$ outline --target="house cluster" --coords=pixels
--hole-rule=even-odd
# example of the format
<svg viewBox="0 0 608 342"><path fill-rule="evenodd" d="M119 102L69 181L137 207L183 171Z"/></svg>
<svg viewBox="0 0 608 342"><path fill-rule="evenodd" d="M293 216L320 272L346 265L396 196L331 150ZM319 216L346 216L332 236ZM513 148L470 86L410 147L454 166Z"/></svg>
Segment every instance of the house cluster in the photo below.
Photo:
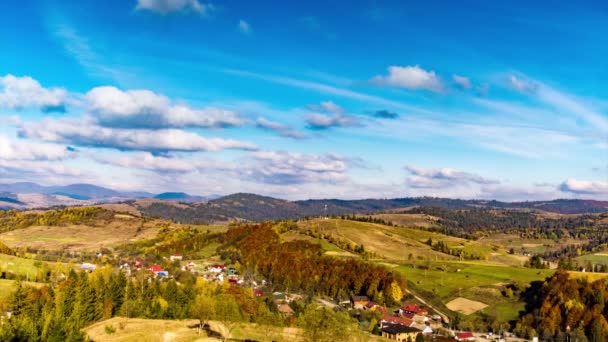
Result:
<svg viewBox="0 0 608 342"><path fill-rule="evenodd" d="M231 284L236 285L242 285L244 281L241 278L238 272L235 267L231 266L228 267L225 265L214 264L207 267L206 272L203 276L206 280L210 281L214 281L223 282L226 280Z"/></svg>
<svg viewBox="0 0 608 342"><path fill-rule="evenodd" d="M277 307L278 311L285 317L289 317L294 315L294 311L289 305L290 300L291 302L291 298L284 293L278 292L274 292L273 295L273 301Z"/></svg>
<svg viewBox="0 0 608 342"><path fill-rule="evenodd" d="M390 339L401 341L407 341L410 337L413 341L418 334L429 335L433 335L433 330L430 326L433 319L429 317L429 311L414 304L407 304L394 313L389 313L385 308L370 300L365 296L353 296L351 300L353 309L374 310L380 310L383 314L380 324L380 328L383 337Z"/></svg>

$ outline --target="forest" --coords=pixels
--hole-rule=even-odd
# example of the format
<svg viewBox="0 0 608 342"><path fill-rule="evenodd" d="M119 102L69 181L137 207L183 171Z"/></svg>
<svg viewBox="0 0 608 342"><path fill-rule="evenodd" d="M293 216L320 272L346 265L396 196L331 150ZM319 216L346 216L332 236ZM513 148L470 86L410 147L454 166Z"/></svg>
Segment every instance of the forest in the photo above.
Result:
<svg viewBox="0 0 608 342"><path fill-rule="evenodd" d="M92 222L96 219L105 218L110 218L114 216L113 212L99 208L93 207L83 207L81 208L66 208L58 210L52 210L41 212L24 212L13 210L4 211L0 210L0 233L12 230L36 225L57 226L71 224L84 224Z"/></svg>
<svg viewBox="0 0 608 342"><path fill-rule="evenodd" d="M399 302L403 296L403 290L406 284L399 274L392 272L381 266L353 258L341 259L324 256L319 245L300 240L281 242L271 223L255 225L241 225L230 229L226 234L222 245L217 250L223 259L242 265L246 272L257 273L269 280L271 285L280 290L299 291L312 295L326 295L334 298L347 299L354 295L365 295L377 302L389 305Z"/></svg>
<svg viewBox="0 0 608 342"><path fill-rule="evenodd" d="M526 313L521 316L515 327L515 332L520 336L527 338L538 336L545 341L582 341L602 342L608 340L608 308L607 304L608 296L608 282L604 279L593 282L578 278L574 278L564 271L558 271L544 282L539 281L532 283L523 295L526 301Z"/></svg>

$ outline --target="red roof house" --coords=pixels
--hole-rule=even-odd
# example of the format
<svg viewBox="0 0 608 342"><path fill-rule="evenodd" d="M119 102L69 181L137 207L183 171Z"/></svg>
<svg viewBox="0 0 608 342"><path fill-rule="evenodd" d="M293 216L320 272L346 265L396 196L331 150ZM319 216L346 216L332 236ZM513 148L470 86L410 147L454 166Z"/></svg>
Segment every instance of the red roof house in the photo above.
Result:
<svg viewBox="0 0 608 342"><path fill-rule="evenodd" d="M162 272L163 270L163 268L161 266L157 265L153 265L149 267L148 266L147 270L153 272L153 273Z"/></svg>
<svg viewBox="0 0 608 342"><path fill-rule="evenodd" d="M475 337L472 332L464 332L460 333L457 333L455 337L456 340L459 341L475 341Z"/></svg>
<svg viewBox="0 0 608 342"><path fill-rule="evenodd" d="M384 314L382 318L382 323L388 323L401 325L408 326L408 327L413 325L415 321L405 318L388 314Z"/></svg>
<svg viewBox="0 0 608 342"><path fill-rule="evenodd" d="M427 316L429 312L425 309L423 309L418 306L414 304L409 304L399 309L401 315L412 315Z"/></svg>

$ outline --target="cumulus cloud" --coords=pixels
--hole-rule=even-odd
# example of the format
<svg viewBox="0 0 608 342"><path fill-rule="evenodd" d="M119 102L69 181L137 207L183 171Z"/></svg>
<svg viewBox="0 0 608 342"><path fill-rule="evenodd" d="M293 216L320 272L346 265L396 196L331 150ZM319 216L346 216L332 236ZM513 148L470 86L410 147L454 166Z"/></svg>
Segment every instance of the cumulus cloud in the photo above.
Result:
<svg viewBox="0 0 608 342"><path fill-rule="evenodd" d="M48 142L65 143L83 146L113 148L121 150L136 150L153 152L182 151L217 151L227 149L256 150L256 146L251 143L234 140L229 140L218 138L205 138L195 133L177 129L161 129L157 130L143 129L130 129L101 127L92 122L69 119L46 119L38 122L27 122L21 125L19 132L19 136Z"/></svg>
<svg viewBox="0 0 608 342"><path fill-rule="evenodd" d="M346 127L359 126L362 124L354 116L341 114L329 115L317 113L310 113L306 118L306 123L310 129L319 130L325 130L330 128L339 127Z"/></svg>
<svg viewBox="0 0 608 342"><path fill-rule="evenodd" d="M136 7L137 10L146 10L164 15L176 12L181 12L192 11L203 15L208 13L214 9L213 4L206 4L196 0L138 0Z"/></svg>
<svg viewBox="0 0 608 342"><path fill-rule="evenodd" d="M287 185L291 184L314 183L332 183L347 181L347 173L350 160L340 156L329 154L321 156L287 152L265 151L258 151L250 154L244 163L244 167L240 171L243 177L262 183Z"/></svg>
<svg viewBox="0 0 608 342"><path fill-rule="evenodd" d="M291 138L296 139L303 139L307 137L304 134L293 129L285 125L278 122L271 121L265 118L261 117L256 120L256 124L258 128L264 129L276 132L278 134L283 137Z"/></svg>
<svg viewBox="0 0 608 342"><path fill-rule="evenodd" d="M335 127L345 127L360 126L361 124L359 120L354 116L346 114L344 108L330 101L325 101L318 104L312 104L308 105L308 108L315 111L322 112L320 113L311 113L305 118L309 129L319 130L323 130Z"/></svg>
<svg viewBox="0 0 608 342"><path fill-rule="evenodd" d="M411 90L424 89L435 92L443 92L444 86L441 80L434 71L428 71L423 69L417 65L414 66L392 66L388 67L388 75L384 76L378 75L371 79L370 82L372 84L402 88Z"/></svg>
<svg viewBox="0 0 608 342"><path fill-rule="evenodd" d="M213 107L196 109L180 104L172 104L168 97L146 90L129 90L125 91L109 86L93 88L86 94L87 110L94 115L102 126L126 128L172 128L195 127L207 128L212 127L229 127L242 125L244 121L234 112Z"/></svg>
<svg viewBox="0 0 608 342"><path fill-rule="evenodd" d="M580 195L608 195L608 183L604 182L597 181L579 180L571 178L563 182L559 187L560 190L564 192Z"/></svg>
<svg viewBox="0 0 608 342"><path fill-rule="evenodd" d="M469 78L460 75L454 74L453 77L453 81L456 85L462 89L463 89L467 90L472 88L472 83Z"/></svg>
<svg viewBox="0 0 608 342"><path fill-rule="evenodd" d="M5 160L31 160L60 160L74 155L74 151L64 146L55 144L39 143L28 141L21 141L17 142L5 136L0 135L0 159Z"/></svg>
<svg viewBox="0 0 608 342"><path fill-rule="evenodd" d="M246 21L241 19L238 23L238 27L239 31L245 34L247 34L251 33L251 28L250 24Z"/></svg>
<svg viewBox="0 0 608 342"><path fill-rule="evenodd" d="M386 119L397 119L399 116L400 115L395 112L393 112L388 110L382 109L384 110L378 110L373 113L373 116L377 118Z"/></svg>
<svg viewBox="0 0 608 342"><path fill-rule="evenodd" d="M464 186L479 185L483 185L500 184L498 180L486 178L476 174L455 170L450 168L432 169L425 169L409 165L404 168L411 174L406 180L406 185L412 188L433 189Z"/></svg>
<svg viewBox="0 0 608 342"><path fill-rule="evenodd" d="M0 78L0 106L15 109L21 109L33 107L37 107L46 112L53 111L65 111L65 104L67 96L67 91L62 88L45 88L36 80L27 76L19 77L9 74Z"/></svg>

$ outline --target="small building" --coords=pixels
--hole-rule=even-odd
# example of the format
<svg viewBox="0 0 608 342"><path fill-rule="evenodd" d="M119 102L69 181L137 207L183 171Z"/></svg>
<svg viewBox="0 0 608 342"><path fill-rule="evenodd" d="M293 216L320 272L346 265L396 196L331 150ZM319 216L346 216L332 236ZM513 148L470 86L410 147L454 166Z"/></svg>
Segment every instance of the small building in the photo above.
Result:
<svg viewBox="0 0 608 342"><path fill-rule="evenodd" d="M96 269L96 265L88 263L83 263L82 265L81 263L80 269L88 272L92 272Z"/></svg>
<svg viewBox="0 0 608 342"><path fill-rule="evenodd" d="M366 296L353 296L351 299L352 304L353 308L358 309L363 309L370 301L370 299Z"/></svg>
<svg viewBox="0 0 608 342"><path fill-rule="evenodd" d="M404 306L399 310L400 314L405 315L412 315L425 316L429 315L427 310L422 308L415 304L409 304L405 306Z"/></svg>
<svg viewBox="0 0 608 342"><path fill-rule="evenodd" d="M421 332L420 330L415 328L397 324L392 324L388 323L383 325L382 329L382 336L389 339L393 340L402 341L407 341L408 339L415 340L416 336Z"/></svg>
<svg viewBox="0 0 608 342"><path fill-rule="evenodd" d="M159 265L153 265L149 267L148 266L147 270L156 274L156 273L164 271L162 267Z"/></svg>
<svg viewBox="0 0 608 342"><path fill-rule="evenodd" d="M475 341L476 339L472 332L460 332L462 333L458 333L455 335L455 339L458 341Z"/></svg>
<svg viewBox="0 0 608 342"><path fill-rule="evenodd" d="M431 335L433 334L433 330L432 329L429 325L415 323L410 326L412 327L420 330L423 335Z"/></svg>
<svg viewBox="0 0 608 342"><path fill-rule="evenodd" d="M220 273L224 271L226 267L227 266L223 265L215 264L216 265L212 265L209 269L210 272L215 273Z"/></svg>
<svg viewBox="0 0 608 342"><path fill-rule="evenodd" d="M384 314L380 322L381 329L385 324L394 324L406 326L411 327L414 323L415 322L411 320L406 318L401 317L388 314Z"/></svg>
<svg viewBox="0 0 608 342"><path fill-rule="evenodd" d="M155 272L155 275L159 277L169 277L169 275L168 271L166 271L162 270L164 271Z"/></svg>
<svg viewBox="0 0 608 342"><path fill-rule="evenodd" d="M287 297L284 293L278 292L274 292L273 295L273 300L275 304L279 305L287 302Z"/></svg>
<svg viewBox="0 0 608 342"><path fill-rule="evenodd" d="M283 304L278 305L278 310L283 316L288 317L292 316L294 313L293 309L287 304L285 303Z"/></svg>
<svg viewBox="0 0 608 342"><path fill-rule="evenodd" d="M183 258L184 257L180 254L174 254L170 256L170 260L171 262L176 261L181 261Z"/></svg>
<svg viewBox="0 0 608 342"><path fill-rule="evenodd" d="M254 289L253 292L254 296L257 297L263 297L264 295L263 291L262 291L258 289Z"/></svg>

